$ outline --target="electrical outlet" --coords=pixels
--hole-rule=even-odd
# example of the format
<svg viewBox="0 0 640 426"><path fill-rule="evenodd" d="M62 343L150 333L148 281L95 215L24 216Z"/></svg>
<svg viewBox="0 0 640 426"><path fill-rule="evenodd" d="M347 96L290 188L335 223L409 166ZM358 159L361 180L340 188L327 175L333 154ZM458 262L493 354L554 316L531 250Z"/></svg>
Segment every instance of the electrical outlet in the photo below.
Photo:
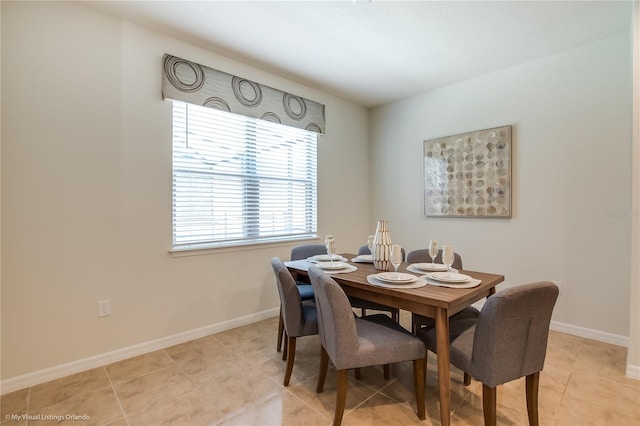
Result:
<svg viewBox="0 0 640 426"><path fill-rule="evenodd" d="M557 280L553 280L552 283L553 283L557 286L559 290L559 294L562 294L563 292L563 290L562 281Z"/></svg>
<svg viewBox="0 0 640 426"><path fill-rule="evenodd" d="M109 299L105 299L103 300L99 300L98 303L98 317L105 317L110 315L111 313L110 304L110 300Z"/></svg>

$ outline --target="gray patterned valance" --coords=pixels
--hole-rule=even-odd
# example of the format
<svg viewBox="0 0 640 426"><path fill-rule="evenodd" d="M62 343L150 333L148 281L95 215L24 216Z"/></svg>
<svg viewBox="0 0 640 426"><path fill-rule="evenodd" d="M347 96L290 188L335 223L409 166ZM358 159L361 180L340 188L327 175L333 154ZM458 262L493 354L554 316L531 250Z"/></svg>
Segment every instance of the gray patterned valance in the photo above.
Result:
<svg viewBox="0 0 640 426"><path fill-rule="evenodd" d="M163 58L163 76L162 91L163 97L234 113L324 134L325 126L324 105L319 103L272 88L264 85L167 54Z"/></svg>

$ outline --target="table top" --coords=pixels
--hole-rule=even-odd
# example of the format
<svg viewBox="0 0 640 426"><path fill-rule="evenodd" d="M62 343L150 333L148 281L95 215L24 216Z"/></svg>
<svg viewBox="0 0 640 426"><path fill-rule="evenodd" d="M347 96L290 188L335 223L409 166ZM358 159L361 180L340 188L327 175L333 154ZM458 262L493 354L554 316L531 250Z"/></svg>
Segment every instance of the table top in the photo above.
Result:
<svg viewBox="0 0 640 426"><path fill-rule="evenodd" d="M367 282L367 276L381 272L375 269L372 263L355 263L350 261L357 255L346 253L341 255L348 259L348 263L357 267L356 271L345 273L335 273L330 275L339 284L348 295L399 308L430 317L434 317L436 308L442 308L447 310L449 316L455 314L476 301L486 297L493 292L496 285L504 281L503 275L475 271L461 270L460 272L482 281L477 287L463 289L440 287L429 285L423 287L410 289L385 288L372 285ZM305 260L285 262L289 270L298 274L306 275L310 263ZM403 262L397 270L419 276L424 274L417 274L406 270L409 263Z"/></svg>

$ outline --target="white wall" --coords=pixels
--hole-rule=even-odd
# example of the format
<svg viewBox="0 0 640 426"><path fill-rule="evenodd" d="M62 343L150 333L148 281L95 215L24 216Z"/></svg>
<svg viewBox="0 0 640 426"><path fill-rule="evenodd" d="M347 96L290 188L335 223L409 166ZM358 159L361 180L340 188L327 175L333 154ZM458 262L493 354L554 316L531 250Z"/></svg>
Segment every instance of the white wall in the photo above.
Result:
<svg viewBox="0 0 640 426"><path fill-rule="evenodd" d="M319 138L319 234L333 233L340 250L355 250L369 235L368 152L368 113L364 108L96 11L78 3L2 2L2 307L2 380L8 379L126 347L277 308L278 298L270 262L272 256L288 258L291 245L265 246L239 251L220 251L197 256L175 257L169 254L171 242L171 102L161 100L161 56L166 52L318 101L326 105L327 133ZM98 320L96 302L100 299L111 299L112 316Z"/></svg>
<svg viewBox="0 0 640 426"><path fill-rule="evenodd" d="M563 288L554 313L554 320L624 338L629 337L630 251L631 167L631 67L629 34L620 36L409 98L374 110L371 116L372 152L372 207L374 218L388 218L392 240L410 250L425 247L429 239L451 244L462 255L465 268L505 274L506 282L498 288L538 280L561 280ZM423 216L423 181L422 168L423 140L509 124L513 126L513 217L509 219L428 218Z"/></svg>

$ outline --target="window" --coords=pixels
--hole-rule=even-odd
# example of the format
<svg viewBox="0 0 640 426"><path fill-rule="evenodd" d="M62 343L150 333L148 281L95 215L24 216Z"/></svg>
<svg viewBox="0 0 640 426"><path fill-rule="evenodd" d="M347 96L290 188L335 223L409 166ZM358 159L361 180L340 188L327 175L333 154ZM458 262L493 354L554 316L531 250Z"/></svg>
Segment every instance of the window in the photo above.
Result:
<svg viewBox="0 0 640 426"><path fill-rule="evenodd" d="M226 246L315 237L317 230L317 204L316 151L317 133L185 103L173 101L173 249Z"/></svg>

